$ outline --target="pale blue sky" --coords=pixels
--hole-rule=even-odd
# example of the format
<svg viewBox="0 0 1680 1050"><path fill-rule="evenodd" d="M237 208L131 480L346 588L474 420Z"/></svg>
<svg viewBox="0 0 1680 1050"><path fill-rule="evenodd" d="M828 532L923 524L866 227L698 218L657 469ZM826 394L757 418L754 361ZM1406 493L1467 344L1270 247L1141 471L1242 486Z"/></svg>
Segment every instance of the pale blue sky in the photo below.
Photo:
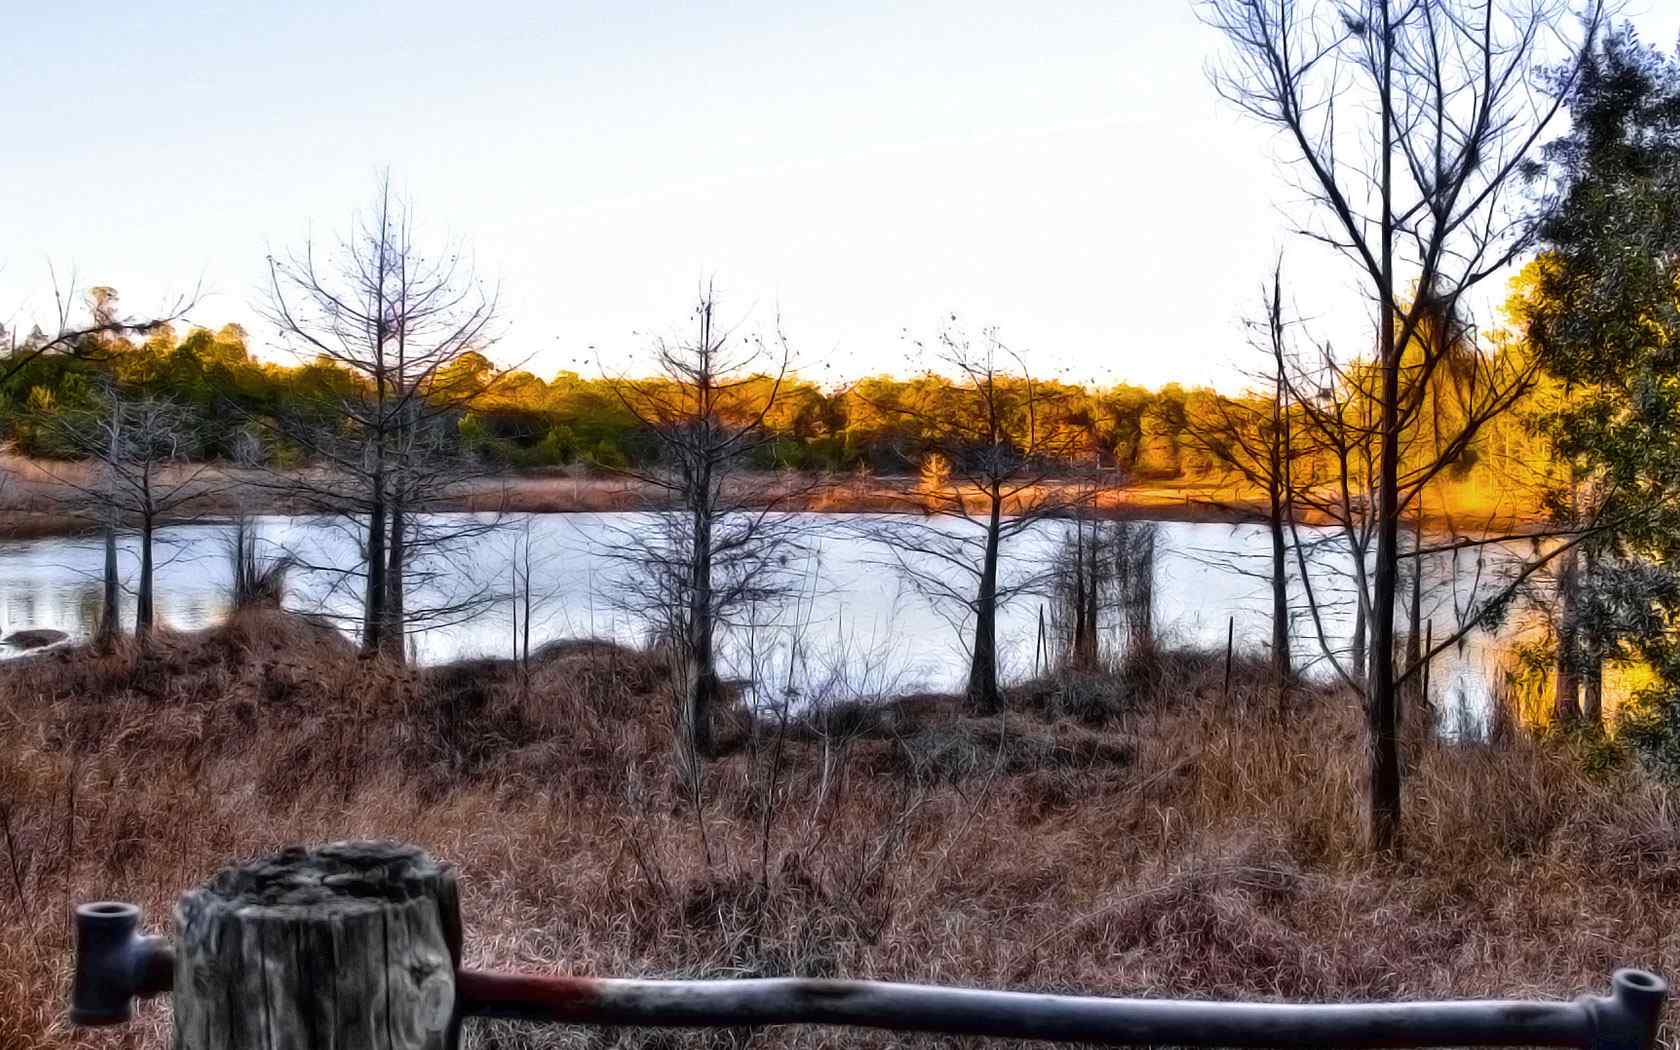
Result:
<svg viewBox="0 0 1680 1050"><path fill-rule="evenodd" d="M1277 248L1289 247L1301 292L1332 326L1354 331L1364 322L1351 277L1287 240L1274 204L1286 198L1267 137L1214 96L1202 69L1217 37L1196 22L1190 2L651 5L419 0L408 3L204 4L129 2L0 5L0 104L5 130L0 237L0 320L24 321L51 308L46 261L117 288L136 310L204 280L199 323L247 322L260 346L272 336L254 317L266 250L341 231L387 164L432 233L465 239L485 276L500 283L506 336L498 354L545 374L594 358L621 361L682 319L699 279L713 275L735 313L780 311L800 356L846 375L907 368L906 332L926 336L952 311L1033 353L1040 371L1143 383L1221 381L1244 356L1240 323ZM1652 41L1669 46L1680 29L1680 4L1636 0L1629 12Z"/></svg>

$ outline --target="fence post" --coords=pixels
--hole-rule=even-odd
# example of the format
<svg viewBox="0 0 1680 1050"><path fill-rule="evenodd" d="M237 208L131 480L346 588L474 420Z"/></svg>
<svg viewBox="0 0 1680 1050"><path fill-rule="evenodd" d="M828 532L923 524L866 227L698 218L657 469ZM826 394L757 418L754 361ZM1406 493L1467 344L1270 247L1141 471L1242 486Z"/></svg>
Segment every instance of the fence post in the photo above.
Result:
<svg viewBox="0 0 1680 1050"><path fill-rule="evenodd" d="M177 909L179 940L174 992L175 1048L185 1050L257 1046L351 1050L452 1050L458 1038L455 978L462 938L454 873L415 847L375 842L344 842L312 849L292 848L272 857L225 869L205 885L184 895Z"/></svg>

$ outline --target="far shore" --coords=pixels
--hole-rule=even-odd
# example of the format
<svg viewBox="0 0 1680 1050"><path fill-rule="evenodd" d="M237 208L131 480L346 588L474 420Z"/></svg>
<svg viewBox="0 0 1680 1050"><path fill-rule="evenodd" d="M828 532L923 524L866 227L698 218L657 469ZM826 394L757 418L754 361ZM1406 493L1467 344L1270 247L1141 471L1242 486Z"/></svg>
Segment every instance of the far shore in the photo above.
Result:
<svg viewBox="0 0 1680 1050"><path fill-rule="evenodd" d="M661 508L659 494L633 479L595 474L578 468L493 475L456 490L430 507L436 511L564 514L622 512ZM1140 480L1101 492L1094 511L1099 518L1201 523L1253 523L1265 521L1264 496L1220 480L1167 478ZM79 464L47 464L6 456L1 466L9 477L0 494L0 538L16 540L76 535L92 529L91 517L75 508ZM741 484L775 497L783 509L823 513L918 513L924 506L915 477L848 474L824 478L769 473L744 475ZM308 513L312 510L287 499L270 476L217 466L206 471L206 492L188 515L175 517L168 524L229 517L239 513L271 514ZM1520 532L1537 525L1531 517L1509 510L1478 508L1474 512L1438 513L1433 508L1424 516L1424 528L1435 533L1484 534L1496 531ZM1296 519L1303 525L1329 524L1317 515L1299 514Z"/></svg>

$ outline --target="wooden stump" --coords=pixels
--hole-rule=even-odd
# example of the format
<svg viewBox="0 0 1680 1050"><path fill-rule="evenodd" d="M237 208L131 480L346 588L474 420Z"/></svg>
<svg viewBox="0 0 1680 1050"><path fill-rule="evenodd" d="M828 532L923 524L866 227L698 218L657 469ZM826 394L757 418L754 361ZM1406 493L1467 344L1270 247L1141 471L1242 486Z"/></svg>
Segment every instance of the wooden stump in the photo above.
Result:
<svg viewBox="0 0 1680 1050"><path fill-rule="evenodd" d="M453 871L414 847L385 842L342 842L311 849L291 848L273 857L222 870L207 885L186 894L178 906L179 952L174 993L175 1050L448 1050L456 1043L455 975L460 953L459 904Z"/></svg>

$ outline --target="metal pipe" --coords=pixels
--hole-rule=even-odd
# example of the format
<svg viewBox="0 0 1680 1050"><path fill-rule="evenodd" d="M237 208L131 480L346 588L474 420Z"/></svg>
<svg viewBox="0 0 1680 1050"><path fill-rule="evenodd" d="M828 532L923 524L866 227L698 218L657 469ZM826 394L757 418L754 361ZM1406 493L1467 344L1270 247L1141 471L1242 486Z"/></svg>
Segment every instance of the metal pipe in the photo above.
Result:
<svg viewBox="0 0 1680 1050"><path fill-rule="evenodd" d="M949 1034L1119 1045L1278 1047L1313 1044L1346 1048L1386 1048L1439 1046L1551 1046L1598 1050L1649 1050L1667 985L1652 974L1622 969L1614 977L1611 997L1583 997L1575 1002L1481 1001L1311 1005L1100 998L843 980L773 979L686 981L546 977L461 971L456 984L463 1014L550 1022L678 1027L710 1027L813 1023Z"/></svg>
<svg viewBox="0 0 1680 1050"><path fill-rule="evenodd" d="M173 988L175 957L174 947L163 937L139 935L140 910L135 904L107 901L78 905L75 914L76 952L70 1011L71 1023L88 1026L100 1026L124 1023L131 1019L133 999L152 996Z"/></svg>

